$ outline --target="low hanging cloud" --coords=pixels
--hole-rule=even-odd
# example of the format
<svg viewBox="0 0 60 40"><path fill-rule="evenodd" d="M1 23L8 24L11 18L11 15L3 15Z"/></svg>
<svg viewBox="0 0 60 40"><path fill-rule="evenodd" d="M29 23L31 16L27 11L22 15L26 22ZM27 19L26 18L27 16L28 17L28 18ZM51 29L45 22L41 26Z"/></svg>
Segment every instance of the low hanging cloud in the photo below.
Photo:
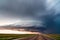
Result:
<svg viewBox="0 0 60 40"><path fill-rule="evenodd" d="M57 30L59 27L57 28L57 26L55 27L55 25L54 25L57 22L57 15L60 15L60 0L0 0L0 20L2 20L2 21L0 21L1 22L5 21L6 23L8 23L7 21L4 20L8 20L9 21L9 23L12 23L13 22L13 24L16 23L15 25L19 25L20 24L20 25L23 25L26 26L28 24L28 25L32 25L32 26L35 25L36 27L46 27L46 28L48 31L52 29L55 30L56 29ZM13 22L13 20L15 21ZM53 29L54 27L55 29ZM46 30L45 32L47 32ZM59 18L58 19L59 20ZM58 16L59 17L59 16ZM17 22L18 21L18 22ZM1 23L0 23L1 24ZM57 29L56 28L57 28Z"/></svg>
<svg viewBox="0 0 60 40"><path fill-rule="evenodd" d="M46 5L45 7L45 1L43 0L36 0L38 1L34 0L24 0L26 1L22 0L4 0L6 1L2 0L0 1L4 3L1 3L0 6L1 4L0 9L1 10L0 13L2 15L0 19L6 18L4 19L7 20L11 21L13 18L14 20L17 19L16 21L19 20L24 20L22 21L27 20L27 21L31 20L35 20L34 21L30 23L29 21L28 23L28 24L32 24L35 25L33 24L37 25L34 23L39 23L38 26L39 24L42 25L44 24L40 24L44 22L40 20L42 20L42 16L46 14L46 7L45 9ZM23 23L27 23L26 21ZM4 20L3 19L3 21L4 21ZM6 20L6 22L7 22L7 21Z"/></svg>
<svg viewBox="0 0 60 40"><path fill-rule="evenodd" d="M48 7L46 3L47 0L26 0L24 1L24 0L0 0L1 3L0 3L0 15L2 15L0 19L5 19L5 20L3 20L4 22L5 20L9 20L10 22L11 20L16 20L17 21L17 20L28 20L29 21L29 20L33 20L39 23L40 22L40 25L42 25L46 23L44 21L46 16L49 15L48 11L47 10L48 8L45 7ZM34 24L33 22L30 22ZM47 3L49 3L47 2ZM40 21L38 22L38 21ZM51 11L50 11L51 12ZM17 19L17 20L16 19ZM6 21L7 22L7 21ZM45 25L44 25L45 26Z"/></svg>

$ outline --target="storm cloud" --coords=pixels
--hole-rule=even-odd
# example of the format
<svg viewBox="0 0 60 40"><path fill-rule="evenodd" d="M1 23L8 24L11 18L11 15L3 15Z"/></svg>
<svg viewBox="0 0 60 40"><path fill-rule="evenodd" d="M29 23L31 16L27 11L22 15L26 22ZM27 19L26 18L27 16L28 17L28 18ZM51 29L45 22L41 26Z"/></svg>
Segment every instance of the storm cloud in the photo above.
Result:
<svg viewBox="0 0 60 40"><path fill-rule="evenodd" d="M56 15L60 15L60 3L59 3L60 1L59 0L0 0L0 19L1 21L0 22L1 25L3 25L3 22L5 24L6 23L6 26L7 24L11 24L12 23L13 24L13 23L19 22L17 24L20 24L20 21L22 24L26 24L26 23L30 25L31 24L32 26L35 25L36 27L46 27L47 30L45 32L48 32L51 31L51 28L52 30L54 29L54 30L57 30L60 27L58 26L58 28L57 28L57 24L55 28L55 23L58 23L57 20L59 20L60 18L59 16ZM27 20L28 22L26 22ZM31 21L30 23L29 21ZM37 24L38 26L36 26ZM32 21L34 21L32 22ZM59 17L59 18L58 17ZM58 19L57 18L58 18ZM22 21L21 20L22 20ZM25 22L24 21L25 21ZM22 23L23 22L23 23ZM2 23L2 24L1 23ZM57 29L56 28L57 28Z"/></svg>
<svg viewBox="0 0 60 40"><path fill-rule="evenodd" d="M13 20L16 20L17 19L17 20L34 20L34 21L40 22L40 23L42 22L42 16L46 15L46 5L45 5L45 0L0 0L1 4L0 4L0 11L2 11L0 12L0 15L2 15L0 19L6 19L6 20L9 19L9 20L12 20L13 19ZM41 19L40 18L41 18ZM40 21L41 20L41 21Z"/></svg>

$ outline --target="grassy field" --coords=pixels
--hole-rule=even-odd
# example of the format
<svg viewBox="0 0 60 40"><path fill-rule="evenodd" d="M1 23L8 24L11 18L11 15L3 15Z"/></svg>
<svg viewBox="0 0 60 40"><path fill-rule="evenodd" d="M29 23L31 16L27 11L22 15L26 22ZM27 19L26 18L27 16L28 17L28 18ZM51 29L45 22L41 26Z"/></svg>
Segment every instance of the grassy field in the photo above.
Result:
<svg viewBox="0 0 60 40"><path fill-rule="evenodd" d="M60 40L60 34L47 34L52 38L53 38L57 40Z"/></svg>
<svg viewBox="0 0 60 40"><path fill-rule="evenodd" d="M32 34L0 34L0 40L6 40L18 38L22 38L26 37L35 36Z"/></svg>
<svg viewBox="0 0 60 40"><path fill-rule="evenodd" d="M36 35L30 34L0 34L0 40L6 40L18 38L22 38L27 37L34 36ZM46 34L52 38L57 39L55 40L60 40L60 34Z"/></svg>

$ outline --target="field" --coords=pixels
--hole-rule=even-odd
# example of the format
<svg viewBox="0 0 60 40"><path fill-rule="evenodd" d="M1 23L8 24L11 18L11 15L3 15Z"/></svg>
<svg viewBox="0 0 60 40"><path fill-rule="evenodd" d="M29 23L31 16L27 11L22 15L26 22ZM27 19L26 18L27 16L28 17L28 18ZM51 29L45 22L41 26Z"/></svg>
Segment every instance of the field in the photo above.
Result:
<svg viewBox="0 0 60 40"><path fill-rule="evenodd" d="M12 39L21 38L33 36L35 35L31 34L0 34L0 40L7 40Z"/></svg>
<svg viewBox="0 0 60 40"><path fill-rule="evenodd" d="M36 36L33 34L0 34L0 40L10 40L8 39L12 40L10 39L21 38L27 37ZM57 39L55 40L60 40L60 34L46 34L52 38Z"/></svg>
<svg viewBox="0 0 60 40"><path fill-rule="evenodd" d="M53 38L57 40L60 40L60 34L47 34L52 38Z"/></svg>

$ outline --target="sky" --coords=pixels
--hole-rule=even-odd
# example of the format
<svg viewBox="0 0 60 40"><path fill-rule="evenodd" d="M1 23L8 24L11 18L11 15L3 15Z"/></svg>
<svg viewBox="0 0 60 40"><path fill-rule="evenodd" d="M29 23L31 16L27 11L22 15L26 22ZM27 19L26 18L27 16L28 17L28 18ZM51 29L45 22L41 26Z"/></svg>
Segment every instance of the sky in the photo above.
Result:
<svg viewBox="0 0 60 40"><path fill-rule="evenodd" d="M12 24L16 23L15 24L15 25L19 25L19 24L23 26L23 25L26 26L34 26L35 25L37 27L45 27L48 29L44 32L48 32L47 31L49 32L49 30L52 30L50 29L57 31L59 32L57 33L60 33L59 30L56 29L58 29L60 25L59 26L60 22L59 19L60 21L60 0L0 0L0 26ZM56 26L59 25L58 27Z"/></svg>
<svg viewBox="0 0 60 40"><path fill-rule="evenodd" d="M32 24L31 23L34 24L35 23L38 22L38 23L42 23L42 21L39 20L40 15L42 16L44 14L45 15L44 12L45 12L45 6L43 2L44 2L43 0L38 0L36 1L36 0L25 0L25 1L24 0L0 0L0 19L1 21L0 22L1 27L2 25L13 24L13 23L16 23L17 21L21 21L20 25L25 20L29 21L28 23ZM33 23L33 22L30 23L30 21L33 21L34 20L35 22ZM40 2L43 3L43 4L40 4ZM40 14L40 13L43 13L43 14ZM41 12L44 11L44 12ZM27 23L27 22L24 22ZM40 7L40 6L42 6ZM39 24L38 25L39 25Z"/></svg>

